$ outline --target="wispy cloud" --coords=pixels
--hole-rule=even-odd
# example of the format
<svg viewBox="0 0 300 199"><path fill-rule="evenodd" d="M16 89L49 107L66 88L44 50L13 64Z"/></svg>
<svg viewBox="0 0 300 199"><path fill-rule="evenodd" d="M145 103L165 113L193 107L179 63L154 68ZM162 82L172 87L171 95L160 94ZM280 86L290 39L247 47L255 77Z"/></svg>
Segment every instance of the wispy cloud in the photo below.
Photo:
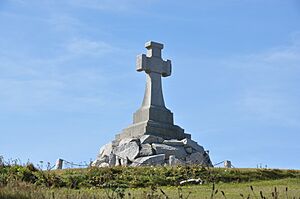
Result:
<svg viewBox="0 0 300 199"><path fill-rule="evenodd" d="M299 101L300 97L298 93L300 93L299 86L300 81L299 77L300 73L300 47L299 38L293 38L292 42L289 45L270 49L264 52L262 52L245 56L245 55L224 61L225 65L239 72L244 78L244 86L237 103L239 110L243 112L245 116L261 120L271 121L285 125L300 126Z"/></svg>
<svg viewBox="0 0 300 199"><path fill-rule="evenodd" d="M109 96L110 91L107 84L111 81L106 77L105 70L107 63L106 59L113 53L120 53L119 48L106 41L89 37L90 34L82 34L81 29L92 31L83 22L71 13L67 12L65 13L60 10L54 11L56 6L50 1L34 1L32 6L46 11L38 15L31 15L29 11L31 6L28 2L20 0L16 0L12 2L15 6L24 7L25 12L18 13L13 10L8 10L0 13L5 18L20 24L32 24L41 28L39 36L37 40L31 38L23 43L18 44L11 38L4 38L0 39L0 44L5 44L6 48L0 48L0 109L9 111L26 112L44 110L77 111L93 111L97 107L102 106L112 101ZM24 40L28 35L32 36L30 30L25 30ZM68 5L68 0L59 3L59 5ZM19 48L23 46L25 50Z"/></svg>
<svg viewBox="0 0 300 199"><path fill-rule="evenodd" d="M223 64L234 67L239 68L257 69L259 67L263 69L266 68L278 68L278 67L282 68L300 67L300 33L297 32L292 33L289 45L275 47L264 51L246 55L236 55L229 59L222 60Z"/></svg>
<svg viewBox="0 0 300 199"><path fill-rule="evenodd" d="M98 107L102 106L106 103L106 99L95 88L101 89L105 94L106 90L104 84L103 76L97 70L97 73L89 71L85 73L79 70L70 72L66 75L60 71L55 72L55 74L48 74L40 68L40 74L29 78L23 75L13 78L0 78L0 106L2 111L7 110L20 112L29 111L41 111L50 110L71 111L92 110L92 107Z"/></svg>
<svg viewBox="0 0 300 199"><path fill-rule="evenodd" d="M243 94L240 99L238 103L240 112L241 111L244 113L245 117L267 122L274 122L278 125L296 126L300 127L300 115L296 113L299 111L297 102L292 96L286 95L281 92L273 92L269 90L263 91L252 89Z"/></svg>
<svg viewBox="0 0 300 199"><path fill-rule="evenodd" d="M277 48L271 49L266 52L259 54L250 56L252 62L254 61L261 62L265 65L269 67L300 67L300 45L298 41L294 41L291 45Z"/></svg>
<svg viewBox="0 0 300 199"><path fill-rule="evenodd" d="M2 49L0 52L0 110L21 111L50 110L73 111L92 110L96 107L102 106L109 101L105 97L109 91L107 85L108 80L103 73L101 68L90 67L86 66L82 67L74 67L74 62L83 56L87 56L91 59L94 59L88 56L95 56L94 61L100 63L98 58L108 53L112 53L116 48L105 42L78 38L67 42L63 45L64 49L62 54L52 57L50 56L46 59L30 55L24 55L20 56L13 54L9 54Z"/></svg>
<svg viewBox="0 0 300 199"><path fill-rule="evenodd" d="M85 55L100 56L117 50L118 49L109 44L105 42L101 41L95 41L79 38L81 39L76 38L67 43L66 46L67 50L71 53L77 55Z"/></svg>
<svg viewBox="0 0 300 199"><path fill-rule="evenodd" d="M75 32L78 30L83 29L81 28L87 29L87 27L78 19L70 15L62 13L57 13L59 14L53 14L44 20L53 27L54 27L55 30L65 32Z"/></svg>

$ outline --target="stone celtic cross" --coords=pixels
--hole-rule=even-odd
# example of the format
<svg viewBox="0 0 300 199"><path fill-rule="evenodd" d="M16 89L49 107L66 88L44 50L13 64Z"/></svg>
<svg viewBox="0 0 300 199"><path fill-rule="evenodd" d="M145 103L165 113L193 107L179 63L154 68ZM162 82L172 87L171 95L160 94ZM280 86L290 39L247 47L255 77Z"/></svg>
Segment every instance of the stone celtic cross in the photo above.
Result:
<svg viewBox="0 0 300 199"><path fill-rule="evenodd" d="M162 57L161 52L163 48L163 44L151 41L144 44L147 49L147 54L142 54L137 56L136 67L136 71L145 71L146 75L146 85L144 97L142 105L133 115L133 124L126 128L122 130L121 134L116 135L116 140L119 140L130 137L138 137L142 135L152 135L161 137L165 139L179 139L190 138L190 134L186 134L182 128L174 124L173 114L165 105L162 89L162 82L161 78L166 77L171 75L171 60L163 60Z"/></svg>
<svg viewBox="0 0 300 199"><path fill-rule="evenodd" d="M164 61L161 56L161 51L164 45L156 42L150 41L145 44L145 46L147 49L147 54L142 54L137 57L136 68L137 66L137 71L145 71L147 79L146 80L146 86L145 93L142 105L142 108L148 108L152 106L165 107L165 105L162 91L161 76L166 77L171 75L171 60Z"/></svg>
<svg viewBox="0 0 300 199"><path fill-rule="evenodd" d="M133 115L133 123L128 126L116 135L114 140L101 148L97 158L92 165L101 167L114 166L130 166L163 165L168 164L172 166L179 165L193 165L195 164L207 166L212 166L209 156L201 145L191 139L191 134L185 133L184 129L174 123L173 117L173 113L165 106L162 89L162 77L166 77L171 75L171 61L162 59L161 52L163 48L163 44L151 41L145 44L148 53L139 55L136 61L136 71L145 71L146 75L146 85L144 97L142 105Z"/></svg>

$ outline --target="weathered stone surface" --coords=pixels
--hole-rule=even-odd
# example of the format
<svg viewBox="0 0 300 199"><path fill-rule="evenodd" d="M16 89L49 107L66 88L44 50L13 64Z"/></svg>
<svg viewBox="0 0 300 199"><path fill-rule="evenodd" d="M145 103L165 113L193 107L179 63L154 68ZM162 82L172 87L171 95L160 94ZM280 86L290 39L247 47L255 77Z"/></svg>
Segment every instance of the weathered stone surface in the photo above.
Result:
<svg viewBox="0 0 300 199"><path fill-rule="evenodd" d="M109 163L104 162L100 164L99 167L109 167L110 166Z"/></svg>
<svg viewBox="0 0 300 199"><path fill-rule="evenodd" d="M169 158L169 164L170 166L174 166L175 165L175 161L176 161L175 155L170 155Z"/></svg>
<svg viewBox="0 0 300 199"><path fill-rule="evenodd" d="M164 144L172 146L184 146L184 143L180 140L174 139L170 139L172 140L164 140L163 143Z"/></svg>
<svg viewBox="0 0 300 199"><path fill-rule="evenodd" d="M185 147L190 147L194 149L199 152L204 152L204 148L201 146L197 144L198 143L190 139L186 138L181 141L183 142Z"/></svg>
<svg viewBox="0 0 300 199"><path fill-rule="evenodd" d="M169 165L172 166L184 165L184 162L176 158L175 155L170 155L169 158Z"/></svg>
<svg viewBox="0 0 300 199"><path fill-rule="evenodd" d="M175 155L175 157L181 159L186 159L184 158L188 155L187 154L185 150L184 147L177 146L170 146L163 144L159 144L153 143L152 146L156 154L164 154L166 155L166 159L168 159L170 155Z"/></svg>
<svg viewBox="0 0 300 199"><path fill-rule="evenodd" d="M211 161L208 153L206 152L205 151L203 155L204 159L204 162L205 160L204 165L211 167L213 167L213 165Z"/></svg>
<svg viewBox="0 0 300 199"><path fill-rule="evenodd" d="M95 160L91 163L92 168L93 167L97 167L103 162L101 162L97 159ZM58 169L60 169L59 167ZM57 168L57 167L56 166L56 168Z"/></svg>
<svg viewBox="0 0 300 199"><path fill-rule="evenodd" d="M190 154L193 153L193 149L191 147L187 147L186 149L185 147L186 152Z"/></svg>
<svg viewBox="0 0 300 199"><path fill-rule="evenodd" d="M135 159L139 153L139 147L137 143L135 142L129 142L129 143L119 146L114 149L114 152L118 158L121 158L126 160L127 158L131 161Z"/></svg>
<svg viewBox="0 0 300 199"><path fill-rule="evenodd" d="M127 158L122 158L116 155L116 161L115 166L127 166L129 162L129 161L132 162Z"/></svg>
<svg viewBox="0 0 300 199"><path fill-rule="evenodd" d="M207 165L207 160L204 156L204 153L198 152L194 153L191 154L191 155L186 158L187 163L192 164L198 164Z"/></svg>
<svg viewBox="0 0 300 199"><path fill-rule="evenodd" d="M139 143L139 139L137 138L125 138L121 140L120 141L118 145L119 146L126 144L130 142L135 142Z"/></svg>
<svg viewBox="0 0 300 199"><path fill-rule="evenodd" d="M144 135L140 137L140 143L143 144L150 143L148 144L157 143L163 143L164 139L163 138L151 135Z"/></svg>
<svg viewBox="0 0 300 199"><path fill-rule="evenodd" d="M139 155L137 156L141 157L154 155L153 152L153 150L151 144L147 144L149 143L145 144L141 144L141 149L140 147Z"/></svg>
<svg viewBox="0 0 300 199"><path fill-rule="evenodd" d="M131 166L138 166L155 165L161 165L165 163L165 154L160 154L158 155L154 155L150 156L142 157L135 159L133 163L132 162Z"/></svg>
<svg viewBox="0 0 300 199"><path fill-rule="evenodd" d="M128 162L128 158L122 158L121 161L121 165L123 166L127 166L129 161Z"/></svg>
<svg viewBox="0 0 300 199"><path fill-rule="evenodd" d="M121 166L122 165L121 162L121 157L120 159L117 155L116 157L116 161L115 166Z"/></svg>
<svg viewBox="0 0 300 199"><path fill-rule="evenodd" d="M99 166L103 163L108 163L109 161L109 160L108 156L104 155L105 156L99 157L94 161L93 162L91 166Z"/></svg>
<svg viewBox="0 0 300 199"><path fill-rule="evenodd" d="M112 142L110 142L101 147L99 152L98 154L98 158L104 157L105 156L109 156L112 152L112 147L113 149L112 144Z"/></svg>
<svg viewBox="0 0 300 199"><path fill-rule="evenodd" d="M115 166L116 164L116 155L112 153L111 153L108 159L109 161L108 160L109 166Z"/></svg>

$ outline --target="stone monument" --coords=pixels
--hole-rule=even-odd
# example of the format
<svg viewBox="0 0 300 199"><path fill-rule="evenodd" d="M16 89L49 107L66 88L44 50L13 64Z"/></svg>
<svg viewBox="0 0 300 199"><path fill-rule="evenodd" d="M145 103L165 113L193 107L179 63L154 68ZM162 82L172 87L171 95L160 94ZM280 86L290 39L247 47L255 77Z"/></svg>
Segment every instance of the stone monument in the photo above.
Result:
<svg viewBox="0 0 300 199"><path fill-rule="evenodd" d="M126 128L120 133L115 136L115 140L103 146L100 150L96 159L91 165L103 167L108 166L116 166L120 165L127 166L158 165L176 165L199 164L205 166L213 166L207 152L204 148L191 139L191 135L184 132L184 129L174 124L173 114L165 105L163 95L161 78L171 76L171 60L163 60L161 52L163 48L163 44L151 41L144 44L147 49L146 55L142 54L137 57L136 66L137 71L144 71L146 74L146 85L144 97L141 107L133 114L133 124Z"/></svg>

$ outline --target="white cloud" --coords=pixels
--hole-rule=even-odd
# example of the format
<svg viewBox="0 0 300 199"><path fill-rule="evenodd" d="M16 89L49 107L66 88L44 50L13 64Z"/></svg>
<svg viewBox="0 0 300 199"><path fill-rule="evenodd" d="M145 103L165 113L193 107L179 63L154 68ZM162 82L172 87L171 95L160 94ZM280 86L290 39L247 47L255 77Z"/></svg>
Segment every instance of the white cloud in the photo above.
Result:
<svg viewBox="0 0 300 199"><path fill-rule="evenodd" d="M232 58L238 62L240 64L235 66L239 67L244 67L255 68L259 67L270 68L289 68L293 69L293 67L297 67L300 68L300 34L299 32L295 32L291 34L291 39L289 44L285 46L274 47L263 52L260 52L249 55L243 56L234 57Z"/></svg>
<svg viewBox="0 0 300 199"><path fill-rule="evenodd" d="M270 66L276 67L280 66L281 67L294 67L292 66L300 67L300 45L297 43L293 43L293 44L289 46L272 49L267 52L257 55L253 58L258 59L258 61L264 62Z"/></svg>
<svg viewBox="0 0 300 199"><path fill-rule="evenodd" d="M79 30L83 28L86 29L88 28L78 19L69 15L62 13L58 13L60 14L52 14L49 18L45 19L46 22L53 26L55 30L59 31L68 32L76 32L76 30Z"/></svg>
<svg viewBox="0 0 300 199"><path fill-rule="evenodd" d="M278 112L283 103L282 104L283 101L278 99L278 97L276 98L275 96L271 97L270 93L267 94L263 92L259 93L256 91L252 93L247 93L244 97L241 105L246 111L256 115L256 116L266 118L278 117Z"/></svg>
<svg viewBox="0 0 300 199"><path fill-rule="evenodd" d="M118 49L114 47L105 42L101 41L95 41L84 39L74 39L72 40L65 45L67 45L66 47L69 52L74 54L77 55L85 55L100 56L114 51Z"/></svg>
<svg viewBox="0 0 300 199"><path fill-rule="evenodd" d="M86 72L83 72L79 70L75 71L71 71L66 75L58 71L53 74L48 75L41 67L40 70L40 74L29 77L25 75L18 75L17 77L9 78L0 78L0 104L1 110L18 111L24 112L25 111L48 110L72 111L91 110L95 107L104 106L106 99L98 92L95 88L102 89L105 94L105 90L103 87L104 83L101 74L90 71ZM98 76L93 79L94 76Z"/></svg>
<svg viewBox="0 0 300 199"><path fill-rule="evenodd" d="M42 45L34 43L28 43L32 48L23 51L19 49L24 44L9 46L0 49L0 110L27 112L33 111L46 110L75 111L93 111L97 107L102 106L108 102L108 97L109 89L106 84L108 80L102 70L105 66L103 62L103 56L118 51L118 48L105 41L94 40L89 38L82 38L79 30L85 26L78 18L74 18L70 13L54 12L48 12L56 6L52 1L34 1L32 5L25 1L21 1L22 6L28 6L39 7L46 10L42 15L37 16L20 13L9 12L1 13L7 20L12 19L41 24L47 26L47 32L57 31L64 32L58 34L50 41L44 40ZM92 66L81 66L77 62L85 63L85 59L102 67L96 68ZM46 47L48 50L42 52L43 56L40 56L39 49L35 49L36 45L39 48ZM14 42L8 39L2 38L1 42L5 43ZM66 1L58 3L60 5L66 5ZM20 2L17 0L15 4ZM46 7L51 9L45 9Z"/></svg>
<svg viewBox="0 0 300 199"><path fill-rule="evenodd" d="M105 42L82 39L77 39L65 44L65 48L60 55L53 57L49 57L45 59L24 54L21 56L17 54L8 54L5 49L0 50L0 109L10 111L22 111L51 110L70 111L95 110L95 107L104 106L109 100L105 97L109 91L107 85L108 80L102 72L102 67L97 68L88 66L80 67L74 66L74 60L80 60L81 56L98 56L93 60L100 64L101 60L97 57L107 53L112 52L115 48Z"/></svg>
<svg viewBox="0 0 300 199"><path fill-rule="evenodd" d="M246 56L235 57L234 59L227 60L222 63L237 71L243 78L244 85L237 103L240 111L247 117L260 120L269 121L284 125L300 126L299 101L299 95L298 95L300 80L298 75L300 75L300 44L298 40L293 40L290 45L275 48L259 53Z"/></svg>
<svg viewBox="0 0 300 199"><path fill-rule="evenodd" d="M291 96L280 93L268 91L263 92L263 91L254 90L247 93L241 97L238 105L245 117L251 118L257 120L263 121L269 123L269 122L273 123L277 125L286 126L295 126L300 127L300 122L299 105L297 101Z"/></svg>

